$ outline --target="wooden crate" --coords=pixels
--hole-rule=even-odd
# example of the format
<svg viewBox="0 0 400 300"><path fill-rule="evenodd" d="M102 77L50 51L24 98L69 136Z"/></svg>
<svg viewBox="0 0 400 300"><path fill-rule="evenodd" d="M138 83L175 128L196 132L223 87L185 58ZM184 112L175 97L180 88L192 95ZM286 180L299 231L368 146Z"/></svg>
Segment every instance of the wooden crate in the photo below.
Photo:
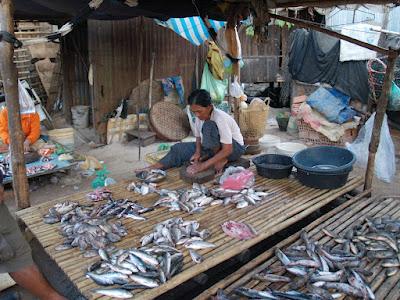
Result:
<svg viewBox="0 0 400 300"><path fill-rule="evenodd" d="M310 238L317 241L321 245L327 245L331 246L336 244L333 240L322 232L322 229L326 229L338 235L343 234L348 229L356 224L360 224L366 217L374 217L389 216L395 218L400 218L400 196L367 198L362 199L366 193L363 193L351 199L340 206L311 223L305 229L309 234ZM196 300L203 299L209 299L217 293L218 289L223 289L228 295L236 288L241 286L260 290L270 287L274 289L289 289L287 284L267 283L252 279L252 276L268 268L281 265L274 253L275 247L260 255L256 258L242 267L195 298ZM371 287L375 294L377 300L390 299L400 299L400 272L391 277L386 278L384 268L375 261L368 264L366 269L372 271L373 275L367 278ZM300 240L300 231L275 246L283 250L292 245L299 245L303 243Z"/></svg>
<svg viewBox="0 0 400 300"><path fill-rule="evenodd" d="M193 263L187 251L183 249L184 257L183 271L158 288L136 292L134 298L139 299L152 299L205 271L225 261L309 215L338 197L360 186L364 180L360 177L351 177L344 187L334 190L318 190L303 186L295 179L272 180L256 176L256 186L261 186L276 194L271 199L257 206L253 206L242 209L236 209L232 204L225 207L209 207L200 214L193 215L183 212L171 212L164 208L160 208L145 214L147 221L122 220L128 231L128 235L121 241L115 244L118 247L138 247L140 237L150 232L156 224L173 217L181 217L187 220L195 220L199 221L201 228L208 228L212 234L208 241L216 244L217 248L198 251L206 259L200 264ZM17 212L18 217L34 235L46 251L83 295L92 299L107 299L109 298L91 294L92 289L98 287L94 282L84 276L87 266L97 260L97 258L85 259L77 248L59 252L55 251L55 247L61 243L62 239L58 232L59 224L48 225L43 223L42 217L52 205L66 200L87 203L85 191L74 195L70 195ZM254 226L259 234L256 238L246 241L239 241L225 235L221 228L221 224L229 220L246 222ZM154 194L140 196L126 190L128 181L111 186L115 199L133 198L143 205L148 206L152 205L158 197ZM177 189L190 186L179 179L178 169L168 171L167 181L160 184L160 188Z"/></svg>

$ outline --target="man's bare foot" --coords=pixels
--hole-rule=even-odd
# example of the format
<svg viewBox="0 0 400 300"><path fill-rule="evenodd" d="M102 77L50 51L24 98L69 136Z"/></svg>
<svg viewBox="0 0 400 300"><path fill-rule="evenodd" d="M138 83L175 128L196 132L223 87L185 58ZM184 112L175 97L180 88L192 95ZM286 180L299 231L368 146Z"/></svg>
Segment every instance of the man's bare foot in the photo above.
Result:
<svg viewBox="0 0 400 300"><path fill-rule="evenodd" d="M227 164L228 160L226 159L222 159L224 160L219 161L216 163L214 165L215 170L217 175L222 174L224 167Z"/></svg>

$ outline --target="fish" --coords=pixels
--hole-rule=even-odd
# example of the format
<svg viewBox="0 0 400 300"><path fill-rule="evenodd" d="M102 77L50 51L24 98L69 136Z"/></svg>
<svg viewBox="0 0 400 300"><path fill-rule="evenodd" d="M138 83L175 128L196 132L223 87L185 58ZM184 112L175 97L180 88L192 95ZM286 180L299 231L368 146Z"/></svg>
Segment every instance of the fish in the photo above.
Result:
<svg viewBox="0 0 400 300"><path fill-rule="evenodd" d="M257 234L256 230L250 225L242 222L230 221L224 222L221 226L223 230L228 236L241 240L247 240L255 237Z"/></svg>
<svg viewBox="0 0 400 300"><path fill-rule="evenodd" d="M267 291L261 291L244 287L234 288L233 292L238 295L247 297L251 299L279 299L278 297Z"/></svg>
<svg viewBox="0 0 400 300"><path fill-rule="evenodd" d="M189 252L191 257L193 261L197 264L201 263L204 259L203 257L194 250L193 249L189 249Z"/></svg>
<svg viewBox="0 0 400 300"><path fill-rule="evenodd" d="M153 267L156 267L156 269L159 265L159 263L157 259L150 255L149 255L146 253L139 250L133 249L132 248L129 252L140 259L145 263Z"/></svg>
<svg viewBox="0 0 400 300"><path fill-rule="evenodd" d="M114 288L110 289L95 289L94 288L93 293L120 299L125 299L132 298L133 296L133 294L128 291L124 289Z"/></svg>
<svg viewBox="0 0 400 300"><path fill-rule="evenodd" d="M350 296L355 297L363 298L363 292L358 289L350 285L345 283L335 282L325 282L322 287L326 289L334 289L339 291L345 294Z"/></svg>
<svg viewBox="0 0 400 300"><path fill-rule="evenodd" d="M254 279L262 281L271 282L291 282L291 280L289 277L285 276L278 275L267 273L262 273L258 274L255 274L253 277Z"/></svg>
<svg viewBox="0 0 400 300"><path fill-rule="evenodd" d="M159 285L156 281L150 278L143 277L138 275L133 274L129 276L130 279L139 284L142 285L152 288L158 287Z"/></svg>
<svg viewBox="0 0 400 300"><path fill-rule="evenodd" d="M200 240L194 240L196 241L191 241L184 245L188 249L198 250L200 249L213 248L217 246L215 244Z"/></svg>
<svg viewBox="0 0 400 300"><path fill-rule="evenodd" d="M99 285L106 286L108 286L116 284L124 284L128 283L128 277L127 275L116 272L107 273L101 274L96 274L92 272L88 272L87 271L86 276L91 279Z"/></svg>

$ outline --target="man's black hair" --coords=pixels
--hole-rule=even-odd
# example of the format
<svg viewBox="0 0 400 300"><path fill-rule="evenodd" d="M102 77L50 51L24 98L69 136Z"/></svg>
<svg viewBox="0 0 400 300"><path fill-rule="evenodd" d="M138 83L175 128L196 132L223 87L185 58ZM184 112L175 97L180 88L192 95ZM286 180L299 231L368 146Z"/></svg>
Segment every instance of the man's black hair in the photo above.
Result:
<svg viewBox="0 0 400 300"><path fill-rule="evenodd" d="M212 104L211 99L209 92L203 89L196 89L189 95L188 100L189 105L194 105L192 104L198 105L203 107L207 107L211 105Z"/></svg>

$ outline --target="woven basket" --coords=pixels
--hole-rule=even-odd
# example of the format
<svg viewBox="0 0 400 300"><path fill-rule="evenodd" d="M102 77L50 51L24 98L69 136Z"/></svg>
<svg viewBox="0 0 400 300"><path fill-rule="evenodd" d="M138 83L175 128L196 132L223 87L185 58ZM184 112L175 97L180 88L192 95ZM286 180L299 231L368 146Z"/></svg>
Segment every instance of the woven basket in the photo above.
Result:
<svg viewBox="0 0 400 300"><path fill-rule="evenodd" d="M269 111L269 105L266 105L262 110L250 109L252 108L244 109L240 109L239 116L239 126L242 134L245 139L252 140L257 140L264 135L266 126L267 119Z"/></svg>
<svg viewBox="0 0 400 300"><path fill-rule="evenodd" d="M316 131L308 124L302 120L298 120L297 122L299 133L299 138L306 143L309 143L317 145L325 145L340 146L344 146L346 142L350 143L354 141L357 136L358 132L358 128L348 129L346 130L344 135L336 142L330 140L324 135Z"/></svg>
<svg viewBox="0 0 400 300"><path fill-rule="evenodd" d="M187 115L181 108L174 104L169 102L158 102L152 106L149 115L151 125L152 129L156 132L158 138L167 140L172 141L178 141L188 136L191 129Z"/></svg>

